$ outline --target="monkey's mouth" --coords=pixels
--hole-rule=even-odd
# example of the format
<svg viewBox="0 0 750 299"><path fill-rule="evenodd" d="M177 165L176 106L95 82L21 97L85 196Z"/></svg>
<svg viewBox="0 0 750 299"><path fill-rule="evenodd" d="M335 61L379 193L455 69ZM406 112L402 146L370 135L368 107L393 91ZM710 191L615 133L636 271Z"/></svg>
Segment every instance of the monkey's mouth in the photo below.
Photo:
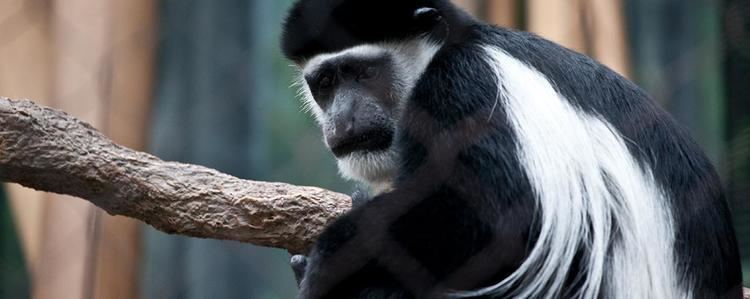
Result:
<svg viewBox="0 0 750 299"><path fill-rule="evenodd" d="M334 155L339 158L346 156L354 152L360 151L369 152L380 151L388 149L391 145L393 137L393 132L390 130L378 129L369 131L346 138L339 139L333 142L329 142L329 145Z"/></svg>

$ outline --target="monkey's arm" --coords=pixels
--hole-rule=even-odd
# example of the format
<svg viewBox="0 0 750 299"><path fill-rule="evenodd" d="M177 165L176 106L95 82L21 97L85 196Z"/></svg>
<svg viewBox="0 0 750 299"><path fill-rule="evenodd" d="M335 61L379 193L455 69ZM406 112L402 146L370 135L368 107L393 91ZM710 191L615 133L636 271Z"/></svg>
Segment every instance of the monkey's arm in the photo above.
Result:
<svg viewBox="0 0 750 299"><path fill-rule="evenodd" d="M290 260L290 265L293 271L296 280L299 287L304 278L308 260L308 257L305 255L293 255ZM354 191L351 196L352 202L352 207L355 208L360 207L372 199L370 195L365 191L362 186L356 186Z"/></svg>
<svg viewBox="0 0 750 299"><path fill-rule="evenodd" d="M294 253L307 252L327 223L352 208L349 196L313 187L301 187L278 183L257 182L239 179L202 166L163 161L151 155L126 148L115 144L89 125L59 111L39 106L31 102L0 98L0 181L12 182L43 191L72 195L84 198L113 215L123 215L141 220L162 231L196 237L241 241L263 246L284 248Z"/></svg>

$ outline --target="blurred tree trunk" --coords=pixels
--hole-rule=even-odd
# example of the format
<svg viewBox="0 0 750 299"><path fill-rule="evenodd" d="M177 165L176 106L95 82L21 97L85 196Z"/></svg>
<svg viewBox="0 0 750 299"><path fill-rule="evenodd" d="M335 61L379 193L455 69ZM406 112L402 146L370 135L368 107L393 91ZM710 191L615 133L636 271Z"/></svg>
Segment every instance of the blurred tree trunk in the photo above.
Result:
<svg viewBox="0 0 750 299"><path fill-rule="evenodd" d="M109 97L102 91L99 80L103 70L100 59L105 56L107 39L109 34L107 21L110 17L109 1L74 0L70 1L53 1L52 20L52 43L54 51L53 84L52 95L54 107L64 110L101 129L104 103ZM39 267L34 279L33 297L38 299L53 298L91 298L95 265L95 249L98 226L95 219L97 212L94 206L83 201L69 200L68 196L49 194L44 219Z"/></svg>
<svg viewBox="0 0 750 299"><path fill-rule="evenodd" d="M479 10L481 6L480 5L481 3L477 0L453 0L453 2L467 11L473 15L478 16L480 12Z"/></svg>
<svg viewBox="0 0 750 299"><path fill-rule="evenodd" d="M486 0L484 10L485 14L484 17L489 23L503 27L510 28L522 28L519 23L520 19L518 15L520 5L519 0Z"/></svg>
<svg viewBox="0 0 750 299"><path fill-rule="evenodd" d="M109 72L108 85L102 91L109 100L106 109L103 113L103 127L108 137L117 143L138 150L145 150L153 93L153 84L156 70L155 65L155 55L157 28L156 17L157 3L152 0L130 0L126 1L112 1L111 8L109 47L103 58L103 72ZM94 298L107 299L111 298L124 299L140 297L139 289L142 240L141 236L142 224L130 218L109 216L106 212L96 209L99 222L98 247L96 251L96 264L94 282Z"/></svg>
<svg viewBox="0 0 750 299"><path fill-rule="evenodd" d="M584 7L586 26L589 29L583 30L589 33L590 51L590 55L620 74L626 77L630 77L630 61L626 30L626 25L624 13L624 8L621 0L610 0L606 1L596 0L584 0L586 6Z"/></svg>
<svg viewBox="0 0 750 299"><path fill-rule="evenodd" d="M136 148L143 148L147 113L151 96L150 87L153 61L153 2L144 0L122 2L85 0L63 1L9 0L0 2L0 20L5 20L0 27L0 93L6 96L37 99L40 103L63 109L95 125L118 142ZM134 298L137 293L137 273L139 257L140 224L132 220L108 216L81 200L68 201L57 195L40 193L10 184L9 192L29 269L33 276L34 298Z"/></svg>
<svg viewBox="0 0 750 299"><path fill-rule="evenodd" d="M559 1L539 0L528 0L527 20L528 24L527 30L538 34L561 45L582 53L587 53L587 46L584 38L582 8L582 0Z"/></svg>
<svg viewBox="0 0 750 299"><path fill-rule="evenodd" d="M625 25L621 0L611 0L605 1L589 0L556 1L534 0L528 0L528 30L569 48L590 56L624 76L629 76L629 52L627 46Z"/></svg>
<svg viewBox="0 0 750 299"><path fill-rule="evenodd" d="M21 98L33 98L38 100L40 104L51 105L51 98L53 59L51 32L51 8L48 2L21 0L0 1L0 20L5 20L0 27L0 87L0 92L6 96ZM37 273L39 255L42 238L43 211L46 204L46 194L27 189L17 185L8 185L7 189L12 210L22 244L26 264L32 277Z"/></svg>

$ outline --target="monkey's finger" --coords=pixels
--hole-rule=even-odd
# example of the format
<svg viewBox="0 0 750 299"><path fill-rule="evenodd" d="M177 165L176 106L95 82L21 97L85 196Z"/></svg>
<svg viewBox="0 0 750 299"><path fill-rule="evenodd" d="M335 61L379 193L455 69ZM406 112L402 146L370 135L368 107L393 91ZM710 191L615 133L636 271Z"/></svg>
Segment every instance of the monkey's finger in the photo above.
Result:
<svg viewBox="0 0 750 299"><path fill-rule="evenodd" d="M294 255L291 257L290 264L292 269L298 286L299 286L305 274L305 270L307 263L307 257L303 255Z"/></svg>

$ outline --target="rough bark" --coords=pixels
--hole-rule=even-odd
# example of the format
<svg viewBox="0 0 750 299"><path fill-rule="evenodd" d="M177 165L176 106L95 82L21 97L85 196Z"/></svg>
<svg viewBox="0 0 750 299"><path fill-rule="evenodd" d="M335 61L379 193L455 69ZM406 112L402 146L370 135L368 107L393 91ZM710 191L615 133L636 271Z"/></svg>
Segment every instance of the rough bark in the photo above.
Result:
<svg viewBox="0 0 750 299"><path fill-rule="evenodd" d="M324 227L337 216L350 209L351 200L348 196L319 188L244 180L201 166L163 161L151 155L126 148L115 144L91 126L60 111L40 106L30 101L0 98L0 181L12 182L43 191L72 195L87 200L111 214L131 217L142 221L164 232L197 237L240 241L264 246L288 249L291 253L303 253L308 250Z"/></svg>

